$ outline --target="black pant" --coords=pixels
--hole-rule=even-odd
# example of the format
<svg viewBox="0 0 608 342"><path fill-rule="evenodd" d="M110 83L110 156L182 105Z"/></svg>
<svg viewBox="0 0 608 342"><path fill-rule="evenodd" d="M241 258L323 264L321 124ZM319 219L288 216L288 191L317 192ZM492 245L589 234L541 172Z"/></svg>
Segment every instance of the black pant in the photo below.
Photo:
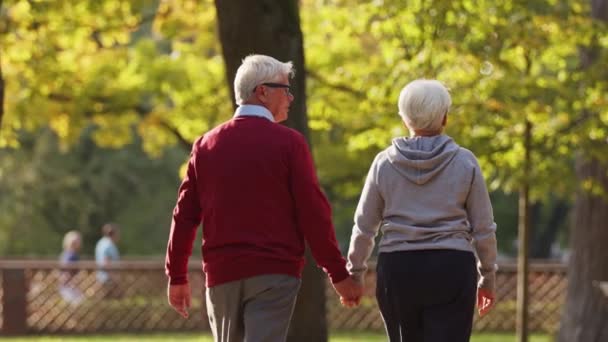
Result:
<svg viewBox="0 0 608 342"><path fill-rule="evenodd" d="M471 333L476 294L476 281L477 277L474 253L452 250L423 250L386 253L379 253L377 265L377 285L376 296L390 342L468 342Z"/></svg>

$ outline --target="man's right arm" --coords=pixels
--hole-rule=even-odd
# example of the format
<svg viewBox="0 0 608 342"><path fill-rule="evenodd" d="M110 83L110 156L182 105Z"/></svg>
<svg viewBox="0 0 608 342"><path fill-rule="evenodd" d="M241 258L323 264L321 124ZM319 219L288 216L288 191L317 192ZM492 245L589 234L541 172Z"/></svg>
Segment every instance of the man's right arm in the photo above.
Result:
<svg viewBox="0 0 608 342"><path fill-rule="evenodd" d="M187 169L187 173L179 189L177 202L173 212L172 223L167 247L165 268L169 281L170 285L184 284L188 282L188 260L192 252L194 240L196 236L196 230L201 222L202 213L197 188L196 160L197 154L196 149L200 139L194 143Z"/></svg>

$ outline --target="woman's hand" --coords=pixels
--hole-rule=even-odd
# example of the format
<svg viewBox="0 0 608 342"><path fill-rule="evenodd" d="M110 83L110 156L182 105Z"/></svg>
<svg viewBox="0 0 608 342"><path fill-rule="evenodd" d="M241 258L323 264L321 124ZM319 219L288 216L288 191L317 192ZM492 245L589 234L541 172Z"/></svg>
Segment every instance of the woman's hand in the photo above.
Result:
<svg viewBox="0 0 608 342"><path fill-rule="evenodd" d="M494 305L495 297L494 293L486 289L479 288L477 294L477 306L478 312L480 317L482 317L488 312L489 312Z"/></svg>

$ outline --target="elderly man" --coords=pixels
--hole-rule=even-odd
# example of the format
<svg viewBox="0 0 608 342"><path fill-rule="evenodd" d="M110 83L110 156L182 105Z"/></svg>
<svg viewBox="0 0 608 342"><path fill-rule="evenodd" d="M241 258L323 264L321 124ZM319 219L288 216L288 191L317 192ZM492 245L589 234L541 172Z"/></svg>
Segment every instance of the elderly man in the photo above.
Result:
<svg viewBox="0 0 608 342"><path fill-rule="evenodd" d="M190 303L190 289L187 276L187 265L198 225L203 223L203 270L206 275L206 298L210 324L216 341L284 341L300 284L306 240L316 261L328 274L336 290L345 300L357 302L362 294L362 287L348 276L345 260L340 253L332 224L330 207L318 184L311 156L304 137L296 131L278 124L287 119L289 107L294 98L290 91L289 78L293 75L292 64L280 62L269 56L253 55L244 59L236 74L234 88L238 107L232 119L205 134L194 143L185 178L182 182L174 211L166 258L166 272L169 278L168 293L169 301L175 310L185 317Z"/></svg>
<svg viewBox="0 0 608 342"><path fill-rule="evenodd" d="M370 168L356 212L348 257L350 270L356 278L362 278L379 229L384 233L379 243L379 254L377 264L377 299L390 341L460 342L469 341L476 290L475 251L479 259L478 305L480 314L484 314L493 306L497 248L492 208L481 170L473 153L459 146L448 136L443 133L451 100L448 90L436 80L417 80L407 85L401 92L398 104L400 115L412 136L394 139L392 145L377 155Z"/></svg>

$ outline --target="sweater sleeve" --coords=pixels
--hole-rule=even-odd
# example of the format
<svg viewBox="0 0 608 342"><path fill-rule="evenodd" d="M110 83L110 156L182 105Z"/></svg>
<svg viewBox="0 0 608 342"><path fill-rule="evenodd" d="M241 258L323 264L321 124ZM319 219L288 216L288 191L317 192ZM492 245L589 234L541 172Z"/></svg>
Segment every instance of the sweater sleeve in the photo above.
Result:
<svg viewBox="0 0 608 342"><path fill-rule="evenodd" d="M315 260L328 275L334 284L347 278L346 262L339 249L331 217L331 208L328 201L320 188L309 149L302 135L297 134L291 155L290 176L290 188L294 202L296 224L309 246Z"/></svg>
<svg viewBox="0 0 608 342"><path fill-rule="evenodd" d="M193 146L191 156L187 166L187 173L181 184L178 193L178 198L173 213L171 228L167 248L165 264L165 271L171 285L183 284L188 282L188 260L192 253L193 245L196 234L196 229L200 225L202 212L201 210L197 188L196 159L196 148L200 139Z"/></svg>
<svg viewBox="0 0 608 342"><path fill-rule="evenodd" d="M494 220L492 208L489 196L480 167L475 159L472 182L466 204L468 218L471 225L475 248L478 259L478 269L480 276L478 287L486 289L494 292L495 288L495 275L497 268L496 260L497 256L496 227Z"/></svg>
<svg viewBox="0 0 608 342"><path fill-rule="evenodd" d="M373 250L375 244L374 240L378 233L379 227L382 220L382 215L384 207L384 201L378 189L377 179L378 155L369 170L355 214L348 255L348 262L347 267L349 271L357 280L362 281L368 268L367 262Z"/></svg>

